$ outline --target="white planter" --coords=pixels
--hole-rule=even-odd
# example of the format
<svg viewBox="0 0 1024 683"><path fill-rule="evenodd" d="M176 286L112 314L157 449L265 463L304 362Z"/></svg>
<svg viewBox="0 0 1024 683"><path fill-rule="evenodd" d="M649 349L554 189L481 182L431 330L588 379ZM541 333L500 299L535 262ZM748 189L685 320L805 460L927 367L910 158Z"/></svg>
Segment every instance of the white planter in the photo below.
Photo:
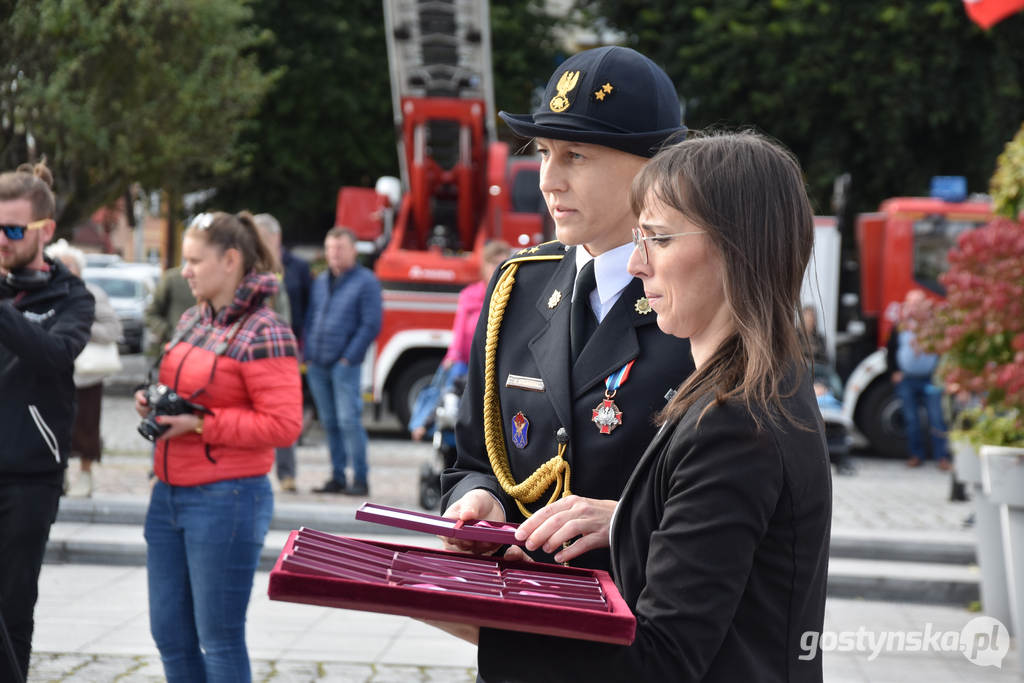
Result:
<svg viewBox="0 0 1024 683"><path fill-rule="evenodd" d="M950 441L950 448L952 452L955 471L958 479L966 484L981 484L981 463L977 448L969 441L964 438Z"/></svg>
<svg viewBox="0 0 1024 683"><path fill-rule="evenodd" d="M980 449L981 473L983 490L990 500L995 503L1024 508L1024 447L1013 447L982 445Z"/></svg>
<svg viewBox="0 0 1024 683"><path fill-rule="evenodd" d="M1024 632L1024 577L1020 574L1024 565L1024 448L983 445L979 450L982 469L982 486L986 497L997 506L1001 533L1010 610L1012 619L1011 631L1018 636ZM1018 667L1024 671L1024 656L1018 660Z"/></svg>

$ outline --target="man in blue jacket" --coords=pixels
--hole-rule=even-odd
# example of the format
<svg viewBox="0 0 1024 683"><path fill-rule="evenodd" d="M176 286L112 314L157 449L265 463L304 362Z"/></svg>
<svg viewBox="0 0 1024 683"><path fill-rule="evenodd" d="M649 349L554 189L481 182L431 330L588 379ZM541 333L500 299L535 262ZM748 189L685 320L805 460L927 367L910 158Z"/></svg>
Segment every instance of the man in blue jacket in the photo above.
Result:
<svg viewBox="0 0 1024 683"><path fill-rule="evenodd" d="M51 525L55 519L69 450L75 409L74 360L87 344L94 315L94 300L82 281L59 262L45 258L43 248L55 233L55 202L50 186L52 178L43 162L34 167L25 165L14 172L0 174L0 430L0 617L0 681L25 679L28 670L38 578Z"/></svg>
<svg viewBox="0 0 1024 683"><path fill-rule="evenodd" d="M364 495L368 494L367 435L361 421L362 411L360 368L367 349L380 330L382 307L380 284L372 272L357 262L356 239L351 230L337 226L328 232L324 242L328 269L313 282L305 325L304 354L307 366L307 378L321 422L327 434L333 472L331 478L313 492ZM352 484L348 487L345 469L350 460L353 472Z"/></svg>

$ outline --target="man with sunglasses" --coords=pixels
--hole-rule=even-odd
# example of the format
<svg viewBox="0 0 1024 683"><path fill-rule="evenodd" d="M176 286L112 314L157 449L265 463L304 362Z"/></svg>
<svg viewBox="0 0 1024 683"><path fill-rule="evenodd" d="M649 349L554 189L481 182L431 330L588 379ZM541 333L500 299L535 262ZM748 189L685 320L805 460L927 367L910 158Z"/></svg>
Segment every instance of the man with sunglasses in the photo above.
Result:
<svg viewBox="0 0 1024 683"><path fill-rule="evenodd" d="M492 279L471 354L468 380L456 433L457 461L443 476L443 508L447 517L521 522L537 512L545 521L526 542L533 558L609 570L607 538L611 515L627 480L656 430L652 416L666 406L666 394L694 370L688 343L660 332L640 279L633 278L625 268L634 248L659 248L642 240L634 244L631 231L639 222L628 201L632 179L668 138L684 133L678 96L668 76L648 58L626 47L603 47L573 55L554 71L538 109L527 115L499 114L518 136L533 138L541 158L540 188L555 225L558 241L524 249L507 261ZM495 549L481 544L452 544L455 548L484 552Z"/></svg>
<svg viewBox="0 0 1024 683"><path fill-rule="evenodd" d="M45 258L43 248L55 233L55 205L49 170L42 164L20 166L17 171L0 174L0 435L0 641L0 680L23 680L28 671L38 577L51 524L55 519L69 450L75 410L74 360L87 343L94 314L94 299L80 279L72 275L62 263Z"/></svg>

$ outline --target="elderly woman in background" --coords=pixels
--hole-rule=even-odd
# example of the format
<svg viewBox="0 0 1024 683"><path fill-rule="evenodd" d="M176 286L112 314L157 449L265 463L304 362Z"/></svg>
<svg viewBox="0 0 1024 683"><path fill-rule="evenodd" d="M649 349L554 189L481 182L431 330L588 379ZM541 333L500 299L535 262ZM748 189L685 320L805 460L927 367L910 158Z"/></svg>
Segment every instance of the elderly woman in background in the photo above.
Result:
<svg viewBox="0 0 1024 683"><path fill-rule="evenodd" d="M78 456L80 460L80 474L66 491L70 497L91 497L94 489L93 464L100 462L102 453L101 419L104 378L116 370L112 364L102 368L89 368L77 362L74 378L76 389L76 411L72 436L71 457ZM90 339L79 361L91 353L90 347L96 345L111 346L115 359L117 351L116 344L122 333L121 324L106 292L98 286L87 282L86 287L95 299L95 318L90 331ZM45 249L48 256L61 261L75 275L81 278L85 267L85 254L61 239Z"/></svg>

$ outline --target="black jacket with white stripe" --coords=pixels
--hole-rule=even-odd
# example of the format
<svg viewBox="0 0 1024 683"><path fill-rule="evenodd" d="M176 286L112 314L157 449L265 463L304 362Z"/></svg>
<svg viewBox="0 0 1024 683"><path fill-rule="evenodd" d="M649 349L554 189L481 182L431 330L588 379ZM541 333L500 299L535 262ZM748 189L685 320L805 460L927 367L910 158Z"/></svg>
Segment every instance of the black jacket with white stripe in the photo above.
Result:
<svg viewBox="0 0 1024 683"><path fill-rule="evenodd" d="M87 343L94 316L94 300L82 280L70 273L63 264L48 260L49 278L35 286L21 284L15 279L0 277L0 483L29 479L61 482L68 455L75 410L74 361Z"/></svg>

